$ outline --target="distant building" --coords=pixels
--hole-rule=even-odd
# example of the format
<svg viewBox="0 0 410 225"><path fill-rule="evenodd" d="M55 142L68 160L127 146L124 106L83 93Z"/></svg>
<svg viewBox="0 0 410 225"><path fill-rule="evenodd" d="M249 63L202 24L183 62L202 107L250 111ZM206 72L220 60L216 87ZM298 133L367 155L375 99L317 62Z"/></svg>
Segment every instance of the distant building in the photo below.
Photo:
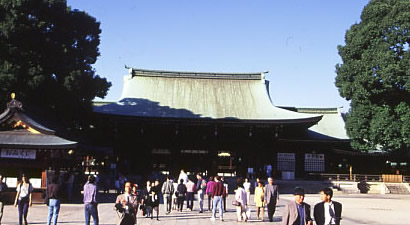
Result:
<svg viewBox="0 0 410 225"><path fill-rule="evenodd" d="M202 172L210 174L266 176L267 168L272 168L272 174L277 177L286 176L286 178L303 177L310 173L335 172L346 167L347 161L337 157L329 157L339 151L350 151L349 139L344 128L344 121L338 108L317 109L278 107L273 105L269 94L268 81L264 79L264 73L206 73L146 70L129 68L129 74L125 77L122 95L118 102L96 102L94 108L98 118L96 125L102 135L101 140L108 141L108 145L112 146L118 157L118 169L135 173L148 173L153 171L176 174L180 169L191 172Z"/></svg>

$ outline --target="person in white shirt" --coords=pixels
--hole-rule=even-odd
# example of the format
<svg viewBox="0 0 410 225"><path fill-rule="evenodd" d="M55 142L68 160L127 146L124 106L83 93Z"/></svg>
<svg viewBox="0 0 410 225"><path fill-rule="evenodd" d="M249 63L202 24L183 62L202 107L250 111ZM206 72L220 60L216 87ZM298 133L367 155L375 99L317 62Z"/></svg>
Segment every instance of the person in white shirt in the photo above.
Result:
<svg viewBox="0 0 410 225"><path fill-rule="evenodd" d="M183 184L185 185L188 181L188 175L184 172L183 168L180 172L178 179L179 182L182 178L183 180Z"/></svg>
<svg viewBox="0 0 410 225"><path fill-rule="evenodd" d="M248 218L246 214L246 209L248 204L247 199L247 194L244 188L243 187L243 183L244 185L242 178L239 178L237 181L237 185L238 187L235 191L235 200L240 204L236 206L237 214L237 222L241 222L242 220L243 219L246 223L248 219Z"/></svg>
<svg viewBox="0 0 410 225"><path fill-rule="evenodd" d="M243 183L243 187L246 193L247 201L248 202L250 202L251 188L251 183L250 183L248 178L245 178L245 182Z"/></svg>

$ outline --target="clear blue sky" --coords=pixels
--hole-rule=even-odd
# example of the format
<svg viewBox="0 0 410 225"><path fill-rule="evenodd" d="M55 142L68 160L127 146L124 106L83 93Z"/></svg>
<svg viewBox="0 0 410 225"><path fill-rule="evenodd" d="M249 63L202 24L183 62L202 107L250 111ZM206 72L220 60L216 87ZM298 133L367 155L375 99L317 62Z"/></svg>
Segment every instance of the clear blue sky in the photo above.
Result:
<svg viewBox="0 0 410 225"><path fill-rule="evenodd" d="M100 49L101 55L94 66L98 75L108 79L113 84L105 100L119 100L122 91L123 77L128 72L123 65L146 69L209 72L257 72L270 71L266 78L270 83L270 91L274 105L281 106L314 107L343 107L342 111L348 111L349 103L340 97L337 89L334 84L336 74L335 65L342 62L337 51L337 45L344 45L344 35L351 25L360 22L360 13L369 0L225 0L176 0L172 1L162 0L68 0L68 5L75 9L87 12L101 23L102 31Z"/></svg>

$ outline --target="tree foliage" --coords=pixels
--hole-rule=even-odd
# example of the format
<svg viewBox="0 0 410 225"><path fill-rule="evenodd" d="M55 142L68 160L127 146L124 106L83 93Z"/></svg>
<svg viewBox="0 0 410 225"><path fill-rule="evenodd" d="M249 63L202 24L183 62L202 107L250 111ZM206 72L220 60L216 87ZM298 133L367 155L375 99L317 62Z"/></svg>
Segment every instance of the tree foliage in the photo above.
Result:
<svg viewBox="0 0 410 225"><path fill-rule="evenodd" d="M100 42L99 36L101 32L99 21L84 12L73 10L67 6L66 0L0 0L0 103L3 107L10 100L9 94L15 91L19 100L28 108L47 113L57 119L65 122L69 125L73 125L81 120L82 116L88 114L91 110L91 102L96 96L102 98L106 95L111 83L97 75L92 67L99 55L98 46Z"/></svg>
<svg viewBox="0 0 410 225"><path fill-rule="evenodd" d="M352 140L352 147L361 150L366 150L380 148L387 151L410 150L410 54L409 50L410 36L410 0L371 0L363 10L361 16L361 22L353 25L345 34L345 46L338 46L339 53L344 63L336 65L336 85L341 96L351 101L351 107L346 119L346 129Z"/></svg>

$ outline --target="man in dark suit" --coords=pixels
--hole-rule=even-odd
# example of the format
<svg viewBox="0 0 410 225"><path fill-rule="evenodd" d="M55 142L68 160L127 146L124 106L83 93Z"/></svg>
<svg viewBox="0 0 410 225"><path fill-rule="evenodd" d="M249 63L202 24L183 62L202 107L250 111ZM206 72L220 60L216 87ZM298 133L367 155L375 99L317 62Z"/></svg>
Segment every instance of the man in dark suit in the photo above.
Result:
<svg viewBox="0 0 410 225"><path fill-rule="evenodd" d="M264 198L264 202L268 209L268 213L269 221L272 222L273 222L273 216L275 212L277 202L279 201L279 196L278 187L277 185L273 185L273 178L271 177L268 178L268 183L265 187Z"/></svg>
<svg viewBox="0 0 410 225"><path fill-rule="evenodd" d="M314 210L314 215L315 221L317 225L340 225L341 216L342 208L342 204L338 202L334 201L331 200L333 195L333 192L331 188L325 188L321 190L320 195L322 202L319 203L315 205Z"/></svg>
<svg viewBox="0 0 410 225"><path fill-rule="evenodd" d="M294 193L295 201L293 201L289 203L285 206L285 209L282 218L282 225L313 225L310 213L310 205L304 202L304 189L299 187L296 187Z"/></svg>

